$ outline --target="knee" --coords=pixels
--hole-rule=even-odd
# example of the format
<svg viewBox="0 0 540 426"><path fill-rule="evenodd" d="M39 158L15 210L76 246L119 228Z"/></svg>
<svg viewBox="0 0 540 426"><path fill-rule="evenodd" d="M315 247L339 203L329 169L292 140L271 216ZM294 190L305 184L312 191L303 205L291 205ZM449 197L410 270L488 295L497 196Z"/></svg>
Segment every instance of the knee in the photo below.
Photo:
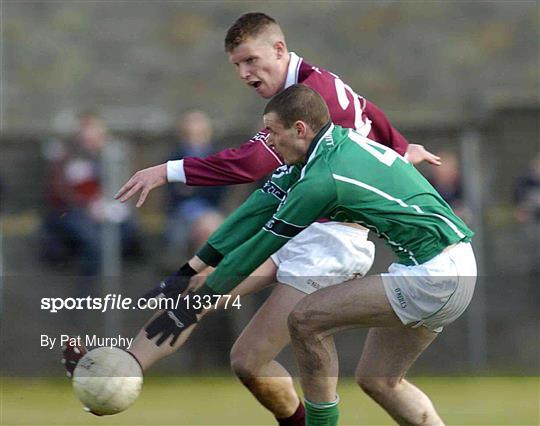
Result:
<svg viewBox="0 0 540 426"><path fill-rule="evenodd" d="M241 348L233 347L230 353L230 362L231 368L235 375L241 379L248 379L252 378L256 376L256 366L253 358L250 353L246 351Z"/></svg>
<svg viewBox="0 0 540 426"><path fill-rule="evenodd" d="M397 377L374 377L369 375L357 374L356 378L356 382L365 393L372 397L376 399L380 395L387 395L395 390L396 387L398 386L402 379Z"/></svg>
<svg viewBox="0 0 540 426"><path fill-rule="evenodd" d="M292 340L296 339L305 340L310 337L314 337L317 332L315 321L308 307L304 303L300 302L288 316L288 327Z"/></svg>

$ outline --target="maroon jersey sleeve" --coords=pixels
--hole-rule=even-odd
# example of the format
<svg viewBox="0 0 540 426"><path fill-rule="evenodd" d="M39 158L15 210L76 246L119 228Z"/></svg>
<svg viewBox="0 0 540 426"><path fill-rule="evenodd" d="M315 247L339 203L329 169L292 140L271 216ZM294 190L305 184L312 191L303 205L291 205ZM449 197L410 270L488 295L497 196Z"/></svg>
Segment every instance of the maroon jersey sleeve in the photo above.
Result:
<svg viewBox="0 0 540 426"><path fill-rule="evenodd" d="M372 126L368 137L378 142L390 147L401 155L404 155L407 150L409 143L391 124L383 112L376 106L368 101L366 103L364 111L366 115L372 122Z"/></svg>
<svg viewBox="0 0 540 426"><path fill-rule="evenodd" d="M238 184L253 182L267 175L282 164L280 157L270 148L265 143L269 133L263 129L254 136L247 142L237 148L229 148L204 158L184 157L184 170L187 185L198 186L214 186Z"/></svg>
<svg viewBox="0 0 540 426"><path fill-rule="evenodd" d="M298 72L298 82L310 86L322 96L327 104L333 122L343 127L355 129L365 136L389 147L402 155L407 151L408 141L394 128L381 110L361 96L356 93L336 75L325 70L311 65L302 60Z"/></svg>

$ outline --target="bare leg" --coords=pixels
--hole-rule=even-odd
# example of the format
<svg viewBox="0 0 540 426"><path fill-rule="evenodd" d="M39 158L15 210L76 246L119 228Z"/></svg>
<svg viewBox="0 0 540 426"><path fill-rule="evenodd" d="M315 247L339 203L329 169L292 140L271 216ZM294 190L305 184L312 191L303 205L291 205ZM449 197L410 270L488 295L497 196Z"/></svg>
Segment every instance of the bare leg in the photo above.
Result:
<svg viewBox="0 0 540 426"><path fill-rule="evenodd" d="M292 378L285 368L274 359L279 353L290 341L287 324L287 317L297 303L306 295L302 292L292 287L282 284L278 284L264 304L258 311L238 339L231 350L231 364L234 371L239 378L261 404L269 410L279 419L291 416L297 410L300 400L294 388Z"/></svg>
<svg viewBox="0 0 540 426"><path fill-rule="evenodd" d="M289 317L289 328L306 398L313 402L323 402L335 401L338 371L338 362L332 336L337 331L352 327L387 326L400 326L401 323L393 311L386 297L380 278L372 276L322 289L304 298L296 307Z"/></svg>
<svg viewBox="0 0 540 426"><path fill-rule="evenodd" d="M401 327L396 328L375 328L370 330L365 344L363 353L356 372L357 381L361 388L379 404L401 425L440 425L444 424L438 415L430 399L419 389L403 378L405 374L414 361L429 345L438 335L422 326L416 329Z"/></svg>
<svg viewBox="0 0 540 426"><path fill-rule="evenodd" d="M158 312L151 318L139 332L135 338L130 351L137 359L141 365L144 371L148 370L154 363L167 356L175 352L182 347L198 324L194 324L183 332L172 347L166 342L158 347L153 340L149 340L146 336L145 328L154 318L162 312ZM271 259L268 260L256 269L250 277L245 280L230 293L234 297L237 295L243 296L249 294L254 293L275 282L275 265ZM203 316L215 310L211 309L203 312ZM153 339L157 340L158 336Z"/></svg>
<svg viewBox="0 0 540 426"><path fill-rule="evenodd" d="M330 288L321 290L307 297L297 305L289 319L292 340L302 378L302 385L306 398L314 402L326 402L335 400L337 379L337 359L334 346L328 342L332 334L345 328L355 327L387 327L370 330L368 340L357 371L357 379L360 385L371 396L401 424L440 425L442 421L436 413L430 401L425 394L403 379L408 368L434 339L437 334L423 328L414 329L404 327L391 308L384 291L382 280L379 276L371 276L360 280L355 280Z"/></svg>

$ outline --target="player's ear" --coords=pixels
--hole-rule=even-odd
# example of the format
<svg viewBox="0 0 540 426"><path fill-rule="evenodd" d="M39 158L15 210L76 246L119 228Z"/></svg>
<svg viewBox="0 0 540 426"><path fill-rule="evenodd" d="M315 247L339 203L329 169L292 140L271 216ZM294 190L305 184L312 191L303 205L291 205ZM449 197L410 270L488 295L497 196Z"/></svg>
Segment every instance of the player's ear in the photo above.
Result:
<svg viewBox="0 0 540 426"><path fill-rule="evenodd" d="M275 42L273 46L275 50L277 59L281 59L286 53L286 49L285 44L283 41L279 40Z"/></svg>
<svg viewBox="0 0 540 426"><path fill-rule="evenodd" d="M307 124L300 120L295 122L295 127L297 135L299 138L303 138L306 136L307 132Z"/></svg>

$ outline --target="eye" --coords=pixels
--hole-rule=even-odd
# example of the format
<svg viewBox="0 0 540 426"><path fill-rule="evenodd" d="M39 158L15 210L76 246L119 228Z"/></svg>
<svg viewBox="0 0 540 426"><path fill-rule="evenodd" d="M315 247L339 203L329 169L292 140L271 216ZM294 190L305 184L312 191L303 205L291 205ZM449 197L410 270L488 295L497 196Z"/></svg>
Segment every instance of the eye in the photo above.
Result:
<svg viewBox="0 0 540 426"><path fill-rule="evenodd" d="M248 58L247 58L245 62L247 63L245 64L252 65L256 60L256 58L250 57Z"/></svg>

